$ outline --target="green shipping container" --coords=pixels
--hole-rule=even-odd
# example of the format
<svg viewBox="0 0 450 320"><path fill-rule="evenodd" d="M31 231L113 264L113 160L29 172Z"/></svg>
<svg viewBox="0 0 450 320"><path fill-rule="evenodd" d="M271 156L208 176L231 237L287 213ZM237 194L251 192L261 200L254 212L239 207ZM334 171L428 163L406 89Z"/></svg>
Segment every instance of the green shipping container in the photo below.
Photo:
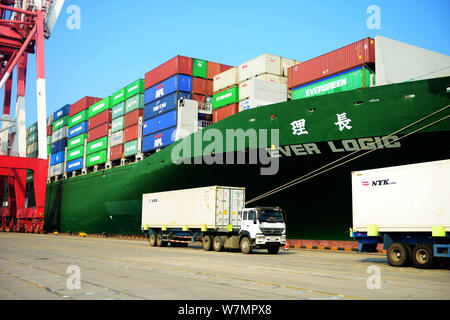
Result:
<svg viewBox="0 0 450 320"><path fill-rule="evenodd" d="M112 119L115 119L119 117L124 115L125 113L125 106L126 102L124 101L116 105L112 108Z"/></svg>
<svg viewBox="0 0 450 320"><path fill-rule="evenodd" d="M125 122L125 118L126 117L122 116L117 118L113 120L112 119L112 123L111 127L112 133L114 133L116 132L124 129Z"/></svg>
<svg viewBox="0 0 450 320"><path fill-rule="evenodd" d="M126 99L128 99L138 94L144 94L145 88L145 81L142 79L140 79L132 83L126 87Z"/></svg>
<svg viewBox="0 0 450 320"><path fill-rule="evenodd" d="M193 59L193 77L196 77L207 78L207 61L199 59Z"/></svg>
<svg viewBox="0 0 450 320"><path fill-rule="evenodd" d="M126 100L126 104L125 113L128 113L137 109L143 109L144 107L144 95L142 94L138 94L140 95L136 95Z"/></svg>
<svg viewBox="0 0 450 320"><path fill-rule="evenodd" d="M52 135L48 136L47 137L47 145L51 145L52 143Z"/></svg>
<svg viewBox="0 0 450 320"><path fill-rule="evenodd" d="M238 103L239 101L239 86L235 86L231 88L216 94L213 97L213 108L214 110L233 103Z"/></svg>
<svg viewBox="0 0 450 320"><path fill-rule="evenodd" d="M319 81L296 88L292 93L292 99L294 100L327 94L347 91L371 86L371 73L366 67L360 67L360 68L351 70Z"/></svg>
<svg viewBox="0 0 450 320"><path fill-rule="evenodd" d="M47 156L48 158L51 154L51 152L52 146L50 145L48 145L47 150Z"/></svg>
<svg viewBox="0 0 450 320"><path fill-rule="evenodd" d="M69 140L68 139L67 148L69 150L76 147L80 146L84 146L84 142L87 138L87 134L81 134L77 136Z"/></svg>
<svg viewBox="0 0 450 320"><path fill-rule="evenodd" d="M88 155L86 158L86 167L92 167L92 166L105 163L107 159L107 150L105 150L92 154Z"/></svg>
<svg viewBox="0 0 450 320"><path fill-rule="evenodd" d="M87 153L88 155L99 151L104 150L108 148L108 136L106 136L91 142L87 144Z"/></svg>
<svg viewBox="0 0 450 320"><path fill-rule="evenodd" d="M111 97L108 97L104 99L93 105L89 108L88 115L88 119L89 119L98 114L110 108L111 108Z"/></svg>
<svg viewBox="0 0 450 320"><path fill-rule="evenodd" d="M69 118L68 125L69 129L70 128L74 126L77 125L82 122L87 120L86 118L87 114L86 110L84 110L79 113Z"/></svg>
<svg viewBox="0 0 450 320"><path fill-rule="evenodd" d="M124 148L124 157L128 157L136 154L138 150L138 140L135 140L125 143Z"/></svg>
<svg viewBox="0 0 450 320"><path fill-rule="evenodd" d="M71 161L76 159L81 158L84 156L84 146L80 146L75 148L74 148L67 151L67 161Z"/></svg>
<svg viewBox="0 0 450 320"><path fill-rule="evenodd" d="M113 94L111 100L112 100L111 102L112 106L114 106L124 101L125 101L126 97L126 88L122 88Z"/></svg>
<svg viewBox="0 0 450 320"><path fill-rule="evenodd" d="M68 122L68 116L66 115L53 123L53 132L65 126L67 126Z"/></svg>
<svg viewBox="0 0 450 320"><path fill-rule="evenodd" d="M38 141L38 134L36 131L35 133L28 135L27 140L27 145L31 145L33 143Z"/></svg>
<svg viewBox="0 0 450 320"><path fill-rule="evenodd" d="M28 134L32 134L36 132L37 132L38 127L38 123L36 121L35 123L31 125L28 129Z"/></svg>

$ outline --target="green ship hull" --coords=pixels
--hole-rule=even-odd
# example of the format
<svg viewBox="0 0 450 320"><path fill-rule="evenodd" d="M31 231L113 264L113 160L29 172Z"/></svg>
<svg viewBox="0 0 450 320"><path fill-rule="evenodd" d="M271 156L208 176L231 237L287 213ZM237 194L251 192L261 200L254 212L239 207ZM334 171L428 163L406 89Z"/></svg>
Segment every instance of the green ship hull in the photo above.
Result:
<svg viewBox="0 0 450 320"><path fill-rule="evenodd" d="M47 184L45 226L46 231L122 234L141 234L141 194L146 193L215 185L225 185L246 187L246 200L251 199L346 156L350 159L352 153L365 146L381 148L249 205L278 205L288 213L288 239L350 240L348 230L352 224L351 171L450 158L449 77L362 89L281 103L244 111L200 131L137 162ZM278 161L276 175L261 175L261 168L268 168L272 164L232 164L208 163L223 156L236 157L243 154L248 158L252 151L249 139L245 139L245 145L231 149L226 149L226 142L208 141L207 136L219 132L225 134L227 129L258 130L264 129L269 131L268 141L259 140L261 155L265 154L267 160ZM192 147L183 152L185 164L175 164L171 153L179 154L182 144L192 141ZM274 128L279 130L279 143L273 143L271 133ZM223 154L211 146L224 146ZM380 141L383 137L387 137L383 146ZM202 142L200 149L195 141Z"/></svg>

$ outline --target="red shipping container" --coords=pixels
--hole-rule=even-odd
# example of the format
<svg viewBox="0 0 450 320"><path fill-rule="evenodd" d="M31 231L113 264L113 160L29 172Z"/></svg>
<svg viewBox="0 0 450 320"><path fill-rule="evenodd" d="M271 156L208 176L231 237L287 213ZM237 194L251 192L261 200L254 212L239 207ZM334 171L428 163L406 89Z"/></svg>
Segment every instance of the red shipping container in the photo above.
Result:
<svg viewBox="0 0 450 320"><path fill-rule="evenodd" d="M110 152L110 160L117 160L122 158L124 150L124 145L122 144L120 145L116 145L118 146L111 147Z"/></svg>
<svg viewBox="0 0 450 320"><path fill-rule="evenodd" d="M212 79L218 74L222 72L221 69L221 64L208 61L207 64L207 79Z"/></svg>
<svg viewBox="0 0 450 320"><path fill-rule="evenodd" d="M143 116L143 109L137 109L133 111L126 114L125 117L125 128L138 124L139 120L140 119L138 118Z"/></svg>
<svg viewBox="0 0 450 320"><path fill-rule="evenodd" d="M52 125L51 125L47 127L47 136L51 136L53 131L52 129L53 129Z"/></svg>
<svg viewBox="0 0 450 320"><path fill-rule="evenodd" d="M88 120L88 130L90 130L101 125L102 124L107 123L112 121L112 110L110 109L108 109L93 117Z"/></svg>
<svg viewBox="0 0 450 320"><path fill-rule="evenodd" d="M91 142L101 138L108 135L108 132L111 127L111 123L105 123L101 125L92 129L93 130L88 130L88 142Z"/></svg>
<svg viewBox="0 0 450 320"><path fill-rule="evenodd" d="M199 109L205 109L206 103L206 97L205 95L193 94L191 95L191 99L197 101L199 104Z"/></svg>
<svg viewBox="0 0 450 320"><path fill-rule="evenodd" d="M73 117L72 116L77 114L82 111L87 109L94 104L102 100L102 98L99 98L87 96L76 102L70 106L69 117Z"/></svg>
<svg viewBox="0 0 450 320"><path fill-rule="evenodd" d="M220 73L224 72L234 67L226 65L221 64L221 68Z"/></svg>
<svg viewBox="0 0 450 320"><path fill-rule="evenodd" d="M207 89L207 80L202 78L193 77L192 80L192 93L200 94L202 95L206 95Z"/></svg>
<svg viewBox="0 0 450 320"><path fill-rule="evenodd" d="M134 140L138 139L138 133L139 125L133 125L135 126L131 126L125 129L125 143Z"/></svg>
<svg viewBox="0 0 450 320"><path fill-rule="evenodd" d="M366 38L341 48L312 59L289 68L288 71L288 88L290 89L345 71L369 63L375 63L375 50L374 39L370 38Z"/></svg>
<svg viewBox="0 0 450 320"><path fill-rule="evenodd" d="M179 55L159 66L145 74L145 90L172 76L176 74L181 74L192 75L192 58L181 56Z"/></svg>
<svg viewBox="0 0 450 320"><path fill-rule="evenodd" d="M209 96L213 96L214 93L213 88L213 80L207 80L207 86L206 95Z"/></svg>
<svg viewBox="0 0 450 320"><path fill-rule="evenodd" d="M213 123L219 122L220 121L235 114L239 112L239 104L235 103L234 103L215 110L213 112Z"/></svg>

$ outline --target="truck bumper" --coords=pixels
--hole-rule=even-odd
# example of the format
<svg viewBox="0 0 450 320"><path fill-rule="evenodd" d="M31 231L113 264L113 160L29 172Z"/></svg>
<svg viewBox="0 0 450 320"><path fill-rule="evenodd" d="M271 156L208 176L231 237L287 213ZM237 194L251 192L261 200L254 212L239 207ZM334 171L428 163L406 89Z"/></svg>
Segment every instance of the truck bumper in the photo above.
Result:
<svg viewBox="0 0 450 320"><path fill-rule="evenodd" d="M275 245L284 246L286 243L286 238L285 234L280 236L257 236L255 240L255 244L256 248L265 248L268 246L277 246Z"/></svg>

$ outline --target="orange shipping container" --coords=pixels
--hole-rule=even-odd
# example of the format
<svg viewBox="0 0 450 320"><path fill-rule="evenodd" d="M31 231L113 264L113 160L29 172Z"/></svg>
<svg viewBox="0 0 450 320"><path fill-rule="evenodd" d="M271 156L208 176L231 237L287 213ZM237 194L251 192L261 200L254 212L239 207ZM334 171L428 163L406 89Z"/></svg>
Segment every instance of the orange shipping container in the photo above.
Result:
<svg viewBox="0 0 450 320"><path fill-rule="evenodd" d="M116 160L121 159L124 151L124 145L122 144L120 145L116 145L118 146L111 147L110 152L110 160Z"/></svg>
<svg viewBox="0 0 450 320"><path fill-rule="evenodd" d="M234 103L215 110L213 112L213 123L215 123L220 121L235 114L239 112L239 105L238 103Z"/></svg>
<svg viewBox="0 0 450 320"><path fill-rule="evenodd" d="M206 95L207 91L207 80L202 78L193 77L192 80L192 93L204 95Z"/></svg>

